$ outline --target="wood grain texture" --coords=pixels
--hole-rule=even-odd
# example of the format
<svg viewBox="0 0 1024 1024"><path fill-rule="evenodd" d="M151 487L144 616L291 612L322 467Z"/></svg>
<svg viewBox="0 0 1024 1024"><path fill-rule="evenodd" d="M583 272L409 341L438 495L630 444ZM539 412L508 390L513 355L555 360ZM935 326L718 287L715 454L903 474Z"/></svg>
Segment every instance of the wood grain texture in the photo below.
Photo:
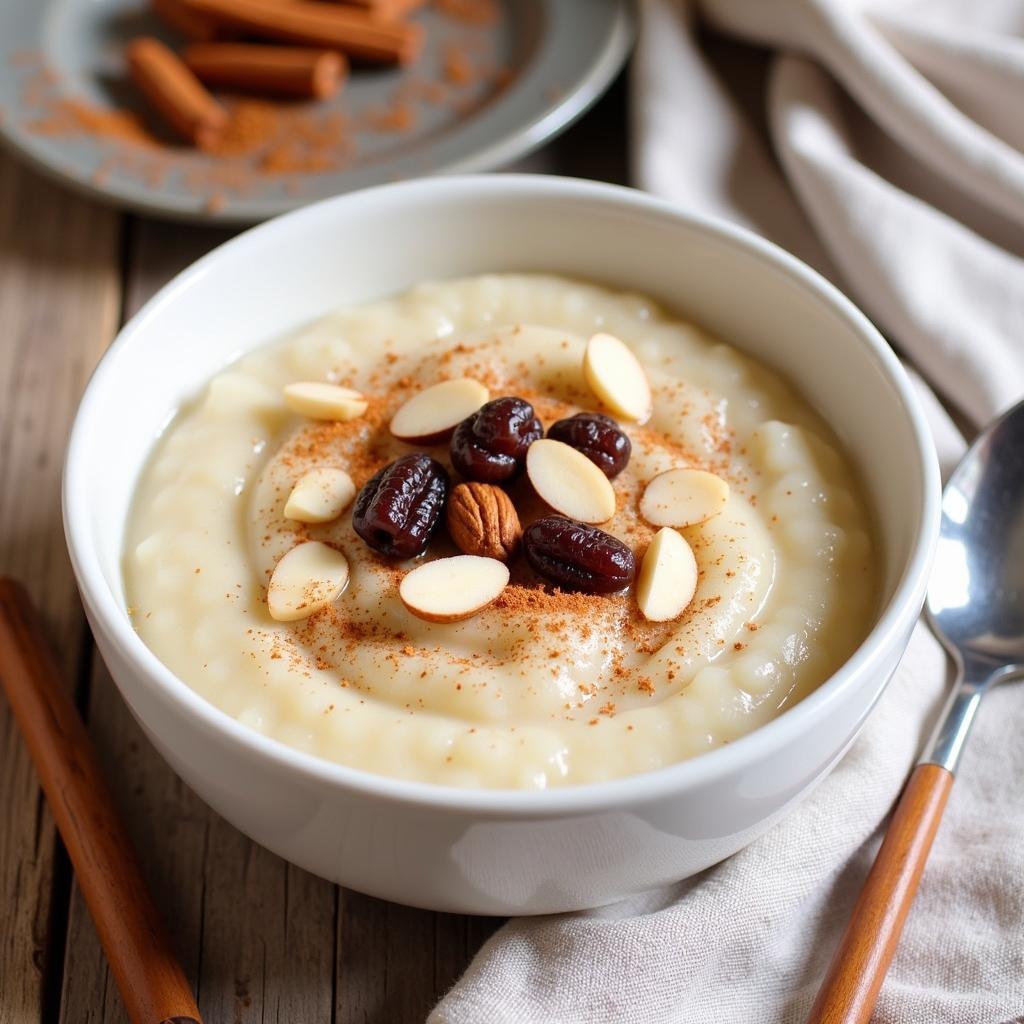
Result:
<svg viewBox="0 0 1024 1024"><path fill-rule="evenodd" d="M894 955L946 805L954 775L936 764L920 764L915 768L900 799L884 839L808 1019L808 1024L868 1024L886 973Z"/></svg>
<svg viewBox="0 0 1024 1024"><path fill-rule="evenodd" d="M421 1024L430 1009L458 978L478 949L500 923L497 919L435 913L397 905L341 889L338 920L336 1003L337 1024Z"/></svg>
<svg viewBox="0 0 1024 1024"><path fill-rule="evenodd" d="M194 990L199 976L204 892L202 882L210 813L158 757L126 708L98 656L94 655L88 728L123 820L142 862L144 876L165 923L173 946ZM60 1012L60 1020L77 1024L126 1024L128 1020L77 885L71 899Z"/></svg>
<svg viewBox="0 0 1024 1024"><path fill-rule="evenodd" d="M64 545L60 514L60 471L68 428L84 383L115 328L119 303L119 216L42 180L0 153L0 573L13 575L24 581L43 616L65 680L75 680L87 636ZM60 951L67 893L63 885L54 898L55 828L42 799L35 773L6 703L0 699L0 803L3 819L0 839L0 1024L26 1024L40 1019L46 999L46 978L51 948Z"/></svg>
<svg viewBox="0 0 1024 1024"><path fill-rule="evenodd" d="M174 1018L185 1024L199 1024L199 1013L183 973L170 947L160 918L142 878L137 855L125 833L86 730L63 681L41 620L22 584L0 576L0 682L28 748L47 799L47 805L57 825L130 1018L137 1024L160 1024Z"/></svg>

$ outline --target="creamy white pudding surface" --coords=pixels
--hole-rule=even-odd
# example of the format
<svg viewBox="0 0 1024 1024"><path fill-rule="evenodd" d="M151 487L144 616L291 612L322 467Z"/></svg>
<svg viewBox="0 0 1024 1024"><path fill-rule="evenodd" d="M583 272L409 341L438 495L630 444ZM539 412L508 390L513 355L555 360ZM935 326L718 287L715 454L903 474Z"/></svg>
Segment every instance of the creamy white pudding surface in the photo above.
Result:
<svg viewBox="0 0 1024 1024"><path fill-rule="evenodd" d="M546 276L495 275L419 286L400 298L342 310L284 340L257 349L219 373L166 430L140 480L127 533L124 570L132 620L141 637L170 669L205 698L252 729L329 760L386 775L458 786L538 788L595 781L656 769L730 742L770 720L813 690L845 661L868 632L875 604L876 558L857 482L831 431L794 390L767 368L640 297ZM594 332L609 332L628 344L643 364L653 392L654 414L645 425L621 424L633 444L630 465L614 480L616 515L599 527L624 541L640 559L655 531L638 514L644 486L658 473L676 466L709 469L731 485L723 512L682 531L696 558L699 575L693 600L678 620L656 623L641 616L633 590L605 596L563 592L535 575L521 555L509 562L511 581L496 602L465 621L443 624L417 618L399 600L398 583L414 563L392 563L371 550L353 530L351 509L321 525L285 518L283 508L296 481L315 466L341 467L358 489L381 467L403 454L423 449L450 468L447 443L425 448L392 438L388 422L407 398L442 380L467 377L485 383L492 398L514 394L531 402L545 427L580 410L602 410L581 371L585 343ZM297 622L275 621L267 610L267 581L280 558L305 539L323 541L349 559L350 583L336 602ZM294 381L333 381L358 390L370 401L365 414L344 422L314 421L288 411L281 390ZM546 512L524 477L508 487L524 524ZM455 554L442 523L425 558Z"/></svg>

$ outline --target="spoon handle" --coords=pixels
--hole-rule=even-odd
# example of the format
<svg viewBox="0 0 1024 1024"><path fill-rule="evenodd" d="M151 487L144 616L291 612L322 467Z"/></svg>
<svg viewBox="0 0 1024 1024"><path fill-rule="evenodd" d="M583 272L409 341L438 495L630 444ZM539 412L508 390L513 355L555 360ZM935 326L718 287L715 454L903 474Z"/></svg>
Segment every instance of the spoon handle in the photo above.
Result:
<svg viewBox="0 0 1024 1024"><path fill-rule="evenodd" d="M911 774L849 922L809 1016L807 1024L866 1024L872 1015L881 985L892 959L946 804L954 776L949 770L936 763L919 763Z"/></svg>

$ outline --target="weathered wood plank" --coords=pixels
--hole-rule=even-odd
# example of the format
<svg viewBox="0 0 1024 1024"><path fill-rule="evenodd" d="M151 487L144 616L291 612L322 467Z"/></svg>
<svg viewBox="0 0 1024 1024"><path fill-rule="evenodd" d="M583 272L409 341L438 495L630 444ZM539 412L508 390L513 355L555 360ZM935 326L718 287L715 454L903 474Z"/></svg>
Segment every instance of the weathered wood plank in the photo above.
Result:
<svg viewBox="0 0 1024 1024"><path fill-rule="evenodd" d="M97 655L94 659L88 715L89 728L115 799L142 860L143 868L172 940L193 983L198 969L200 947L195 937L202 935L203 894L198 882L203 876L210 813L153 751L129 713ZM127 1018L79 890L74 886L69 915L60 1020L80 1024L126 1024Z"/></svg>
<svg viewBox="0 0 1024 1024"><path fill-rule="evenodd" d="M0 154L0 572L21 578L41 609L70 687L74 684L85 641L84 622L64 546L60 514L60 472L68 428L84 382L115 328L119 304L119 216L47 182ZM0 837L0 1024L35 1024L47 1003L46 980L48 949L62 949L61 927L67 900L66 884L54 893L55 829L44 805L30 760L5 702L0 699L0 802L4 822Z"/></svg>
<svg viewBox="0 0 1024 1024"><path fill-rule="evenodd" d="M421 1024L429 1010L457 979L480 946L500 923L495 919L434 913L396 905L342 889L340 893L337 951L336 1024Z"/></svg>

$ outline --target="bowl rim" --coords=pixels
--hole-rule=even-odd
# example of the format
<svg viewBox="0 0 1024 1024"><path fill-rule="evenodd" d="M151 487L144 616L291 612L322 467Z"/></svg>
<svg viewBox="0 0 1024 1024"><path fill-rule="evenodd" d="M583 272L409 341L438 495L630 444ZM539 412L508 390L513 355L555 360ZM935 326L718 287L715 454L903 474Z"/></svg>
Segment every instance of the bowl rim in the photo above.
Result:
<svg viewBox="0 0 1024 1024"><path fill-rule="evenodd" d="M95 625L116 648L136 679L194 719L209 737L303 777L306 783L326 785L388 802L491 818L543 818L570 813L592 813L656 800L701 787L762 760L804 734L872 670L893 647L903 644L923 604L930 564L938 533L941 489L937 456L923 409L898 358L866 316L830 282L786 251L748 230L719 218L690 211L633 188L573 178L527 174L445 175L392 183L332 197L266 221L217 246L168 282L121 329L91 375L72 425L64 465L62 503L66 541L81 595ZM80 469L87 451L90 426L101 413L101 395L115 371L119 355L180 291L242 247L320 220L325 208L355 205L384 194L428 204L440 193L495 199L587 201L650 214L740 248L790 277L851 328L895 391L913 434L923 494L916 536L901 573L868 635L844 664L807 696L777 717L727 745L654 770L613 779L537 790L469 788L391 777L323 759L256 732L203 697L165 666L135 632L126 612L107 583L95 548L90 542L89 481ZM130 708L133 702L117 683Z"/></svg>

